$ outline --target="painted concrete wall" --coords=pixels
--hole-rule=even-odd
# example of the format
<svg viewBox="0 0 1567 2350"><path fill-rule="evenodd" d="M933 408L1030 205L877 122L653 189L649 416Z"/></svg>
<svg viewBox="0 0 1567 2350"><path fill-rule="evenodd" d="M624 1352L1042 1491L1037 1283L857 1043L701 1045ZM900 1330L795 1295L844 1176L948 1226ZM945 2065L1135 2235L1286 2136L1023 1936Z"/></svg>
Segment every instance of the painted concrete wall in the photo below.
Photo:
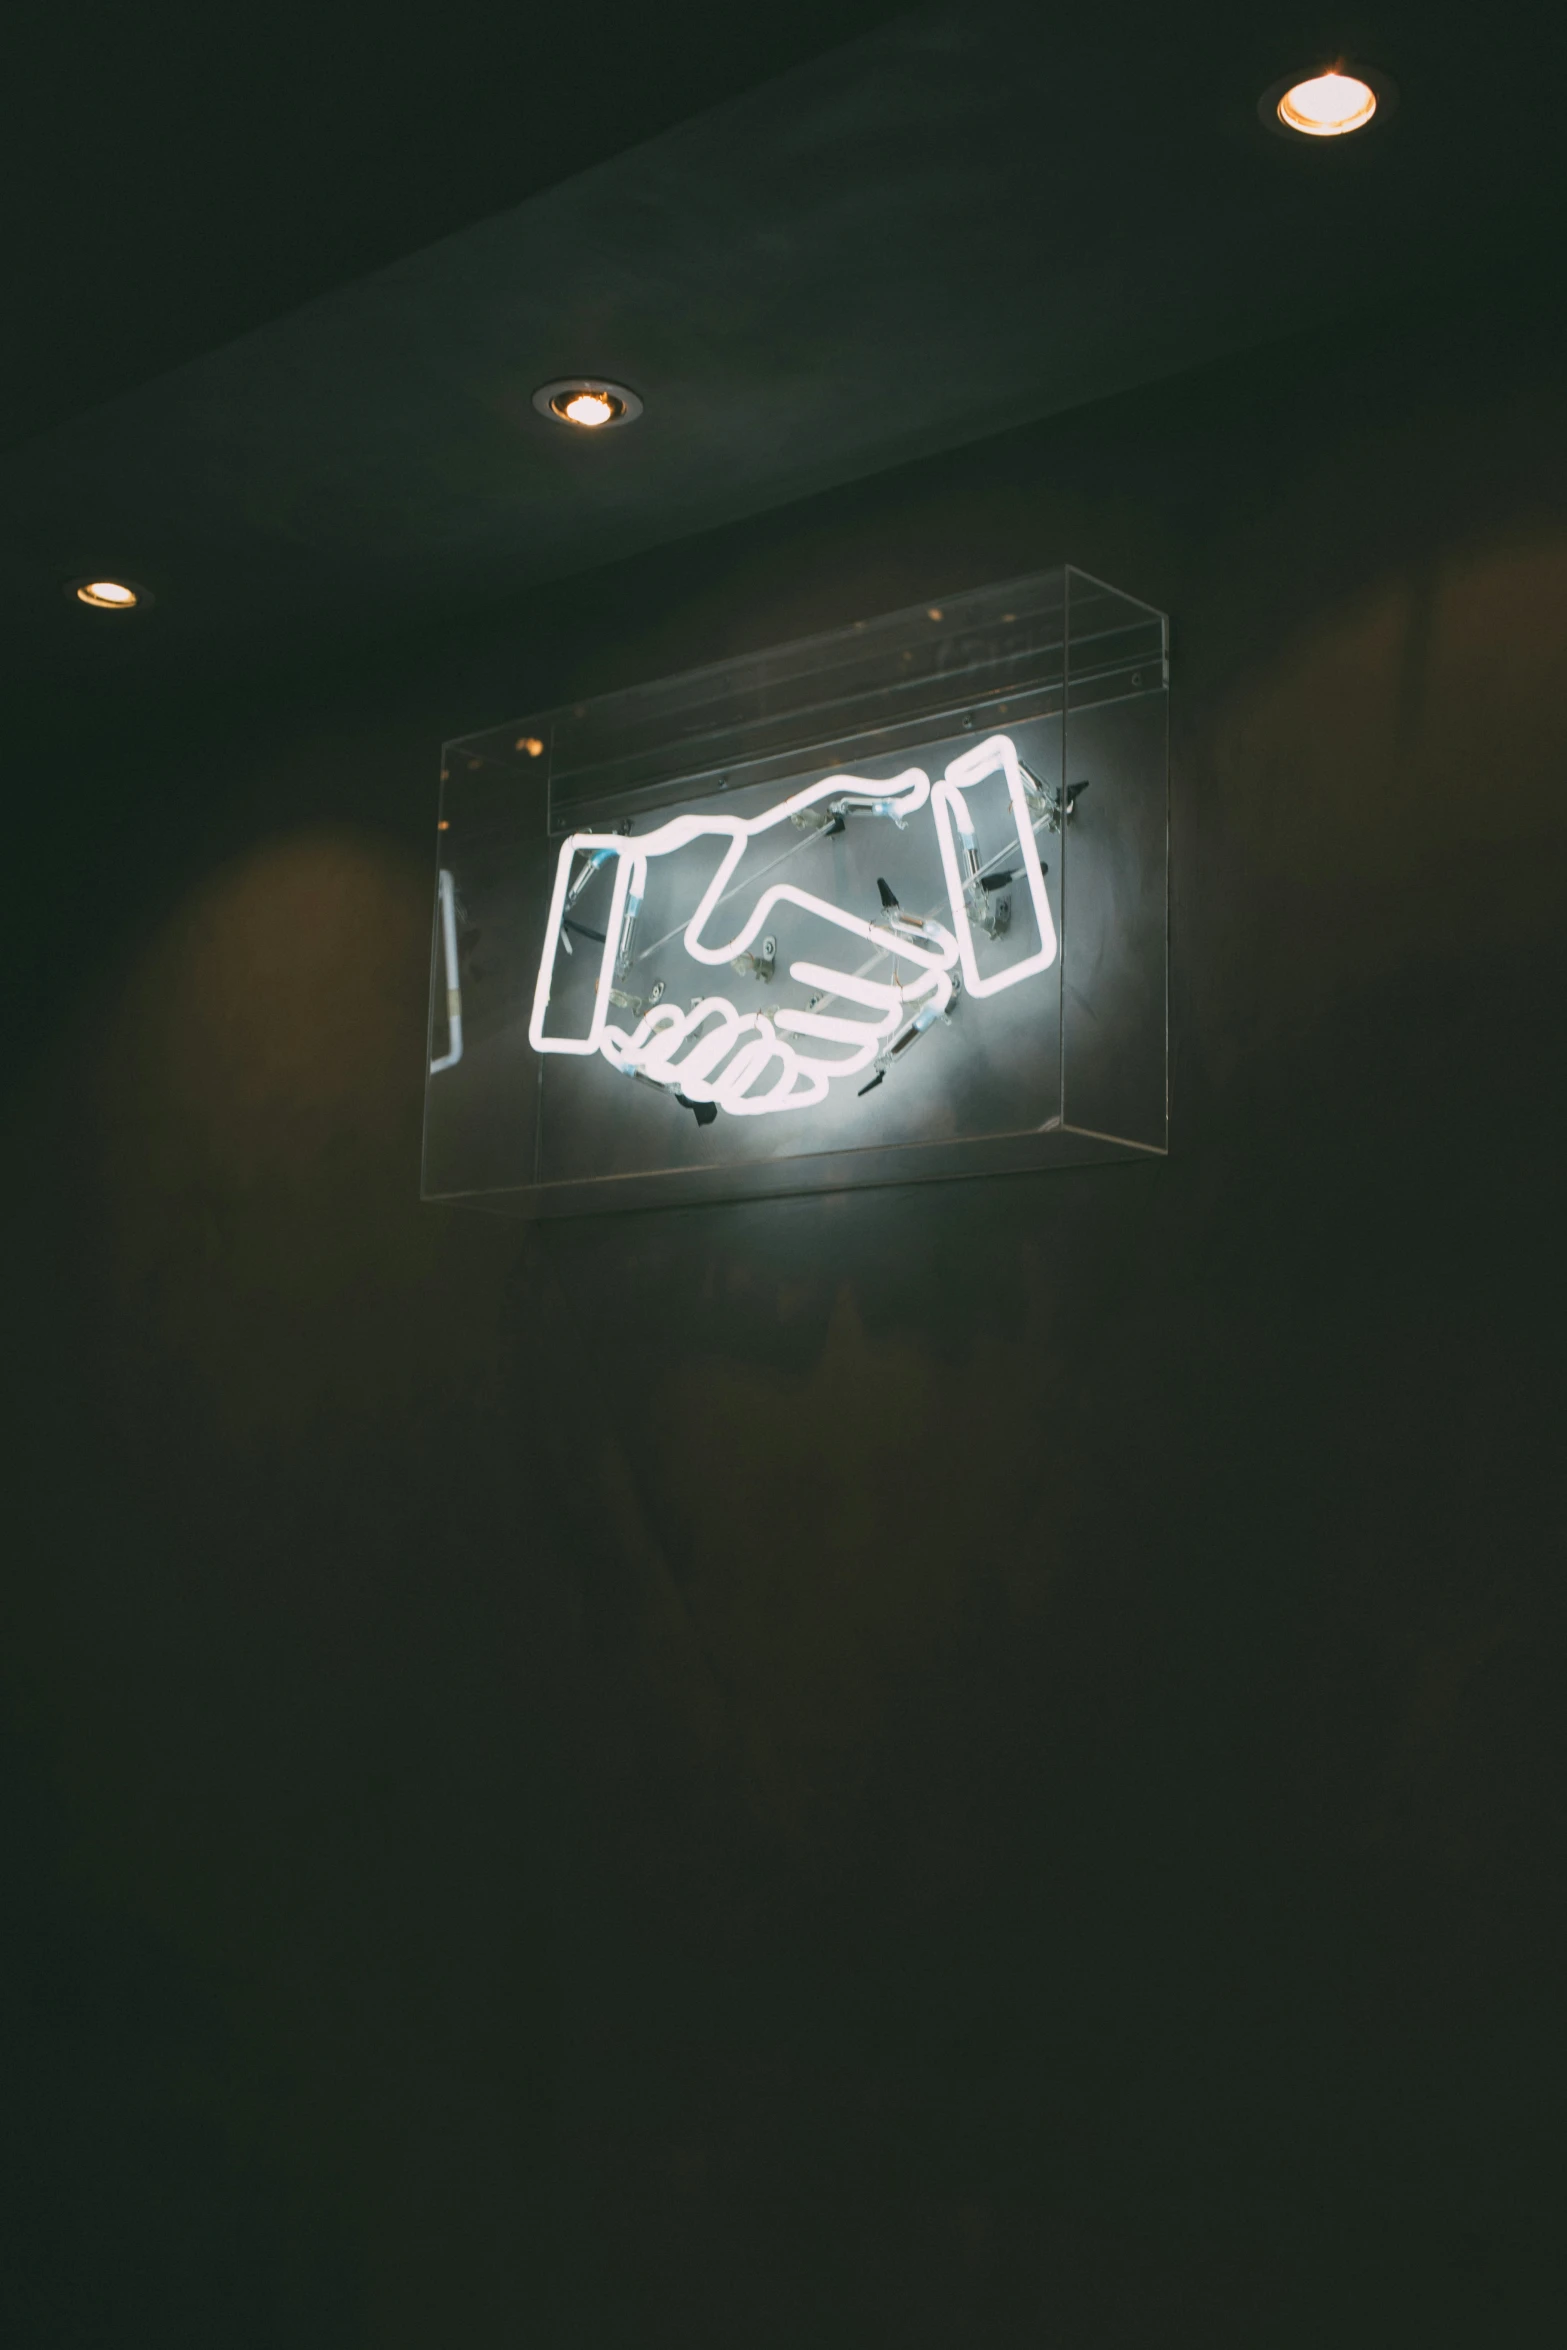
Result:
<svg viewBox="0 0 1567 2350"><path fill-rule="evenodd" d="M1567 890L1567 495L1560 350L1524 315L1368 327L1163 386L593 577L332 675L26 715L13 738L27 844L11 942L8 1732L19 2341L624 2344L1504 2340L1546 2299L1560 2200L1562 1824L1561 1169ZM1167 607L1173 623L1174 1130L1169 1164L523 1230L416 1202L436 749L443 734L1065 557Z"/></svg>

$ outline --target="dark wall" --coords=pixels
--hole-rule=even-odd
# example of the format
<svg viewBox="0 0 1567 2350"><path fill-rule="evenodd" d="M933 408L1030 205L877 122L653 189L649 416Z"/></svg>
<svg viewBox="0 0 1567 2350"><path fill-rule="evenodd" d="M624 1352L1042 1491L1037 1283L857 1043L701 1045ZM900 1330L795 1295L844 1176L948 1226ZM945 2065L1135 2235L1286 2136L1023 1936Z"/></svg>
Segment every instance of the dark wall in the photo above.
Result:
<svg viewBox="0 0 1567 2350"><path fill-rule="evenodd" d="M33 2343L629 2344L1351 2342L1538 2339L1562 2194L1561 1081L1567 953L1567 472L1561 347L1523 304L1358 326L988 443L390 648L352 675L187 683L182 694L42 680L13 725L10 1525L5 1595L8 2338ZM416 1202L436 748L443 733L1064 557L1170 609L1173 629L1173 1150L1169 1163L525 1229Z"/></svg>

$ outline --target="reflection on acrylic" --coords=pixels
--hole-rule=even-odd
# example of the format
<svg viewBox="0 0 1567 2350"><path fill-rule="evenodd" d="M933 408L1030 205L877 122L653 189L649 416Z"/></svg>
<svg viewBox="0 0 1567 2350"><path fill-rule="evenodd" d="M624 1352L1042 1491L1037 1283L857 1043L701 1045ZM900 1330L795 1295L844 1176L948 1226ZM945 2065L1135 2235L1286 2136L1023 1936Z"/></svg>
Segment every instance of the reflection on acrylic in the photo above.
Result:
<svg viewBox="0 0 1567 2350"><path fill-rule="evenodd" d="M430 1073L436 1074L460 1063L463 1053L463 1032L458 950L455 881L451 870L442 867L438 876L439 918L446 979L446 1004L448 1023L448 1048L445 1054L431 1060Z"/></svg>
<svg viewBox="0 0 1567 2350"><path fill-rule="evenodd" d="M847 1082L868 1093L967 995L979 1002L1048 971L1058 948L1036 836L1060 822L1055 798L1021 765L1012 738L998 733L951 761L937 783L915 767L887 783L834 774L749 819L708 813L679 815L645 834L578 832L566 839L559 855L528 1034L537 1053L600 1057L611 1070L671 1093L705 1125L718 1117L806 1112ZM880 908L870 918L786 880L759 890L730 936L719 910L762 878L734 879L751 842L784 826L797 835L764 872L865 818L933 824L946 890L945 905L918 913L903 909L885 880L879 883ZM623 985L654 950L687 958L699 976L727 966L742 976L771 981L777 952L770 924L781 908L816 916L861 950L853 968L799 958L786 968L810 999L800 1006L742 1012L724 995L699 993L683 1009L667 971L642 998ZM690 918L650 948L636 944L650 865L707 838L727 844ZM577 953L576 939L602 947L590 1021L585 1035L550 1034L547 1023L558 957ZM981 970L976 932L995 942L1010 930L1012 889L1026 890L1034 940L1019 958ZM982 863L969 795L985 785L1004 794L1010 836L1004 849ZM459 1006L454 1015L448 1066L461 1052ZM452 926L448 877L442 873L442 926ZM579 905L597 915L608 887L602 930L578 916ZM449 988L456 990L455 934L447 946Z"/></svg>

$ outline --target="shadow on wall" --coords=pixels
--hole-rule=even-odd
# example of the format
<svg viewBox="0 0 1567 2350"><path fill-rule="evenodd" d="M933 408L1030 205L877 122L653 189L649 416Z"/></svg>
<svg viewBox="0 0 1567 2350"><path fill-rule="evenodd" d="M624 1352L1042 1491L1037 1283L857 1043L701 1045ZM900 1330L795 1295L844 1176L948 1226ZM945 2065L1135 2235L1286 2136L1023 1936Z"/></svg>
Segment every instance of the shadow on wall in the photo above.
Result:
<svg viewBox="0 0 1567 2350"><path fill-rule="evenodd" d="M235 2030L221 1971L202 1968L172 1940L105 1908L89 1882L72 1881L70 1827L20 1739L0 1735L0 1859L6 1891L0 1914L0 1979L6 2010L4 2164L7 2247L0 2305L7 2340L39 2345L100 2339L193 2342L203 2337L247 2346L290 2340L322 2350L353 2335L361 2296L351 2251L268 2141L253 2088L256 2054Z"/></svg>
<svg viewBox="0 0 1567 2350"><path fill-rule="evenodd" d="M1455 552L1324 609L1245 673L1205 670L1198 610L1178 698L1175 1157L1140 1167L525 1229L416 1204L429 904L425 862L368 830L270 839L203 880L59 1044L8 1145L32 1247L17 1268L27 1565L7 1626L108 1914L220 1971L244 2080L265 2144L365 2277L364 2340L423 2345L548 2304L560 2340L637 2341L678 2307L689 2339L954 2338L1160 2341L1188 2307L1208 2340L1385 2340L1395 2318L1445 2340L1518 2314L1556 2232L1554 1959L1562 1899L1535 1864L1560 1831L1558 1369L1566 707L1555 686L1567 540Z"/></svg>
<svg viewBox="0 0 1567 2350"><path fill-rule="evenodd" d="M539 1570L523 1486L509 1480L493 1364L497 1290L481 1227L445 1228L416 1205L428 910L417 864L371 834L320 833L264 844L197 887L57 1053L20 1129L39 1251L17 1274L27 1380L10 1423L28 1430L26 1576L10 1596L14 1650L33 1658L35 1716L72 1725L56 1765L69 1797L95 1821L84 1879L106 1922L81 2000L115 2003L116 1946L163 1951L222 2002L229 2079L189 2090L196 2118L243 2130L245 2160L286 2165L284 2183L360 2290L323 2301L311 2271L294 2280L311 2305L294 2323L271 2317L305 2242L250 2242L245 2171L210 2182L261 2281L257 2339L442 2339L450 2243L486 2306L533 2294L552 2215L541 2165L553 2108L559 2006L543 1873L535 1696ZM66 2240L98 2241L89 2119L66 2151L85 2179ZM61 2248L53 2274L62 2339L99 2304ZM177 2196L150 2219L146 2263L183 2277ZM199 2298L164 2312L161 2341L211 2340L211 2313ZM370 2272L358 2245L381 2230L426 2252ZM474 1810L471 1790L490 1781L501 1812Z"/></svg>

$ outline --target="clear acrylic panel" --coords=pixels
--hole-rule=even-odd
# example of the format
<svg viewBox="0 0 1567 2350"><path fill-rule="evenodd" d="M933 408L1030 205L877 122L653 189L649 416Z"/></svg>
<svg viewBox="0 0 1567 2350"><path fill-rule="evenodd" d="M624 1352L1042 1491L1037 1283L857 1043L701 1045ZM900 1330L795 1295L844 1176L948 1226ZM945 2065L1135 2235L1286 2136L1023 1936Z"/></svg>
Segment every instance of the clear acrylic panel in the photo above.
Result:
<svg viewBox="0 0 1567 2350"><path fill-rule="evenodd" d="M1067 566L471 735L447 745L442 766L424 1157L424 1195L534 1216L1066 1164L1166 1148L1167 632L1163 615Z"/></svg>

